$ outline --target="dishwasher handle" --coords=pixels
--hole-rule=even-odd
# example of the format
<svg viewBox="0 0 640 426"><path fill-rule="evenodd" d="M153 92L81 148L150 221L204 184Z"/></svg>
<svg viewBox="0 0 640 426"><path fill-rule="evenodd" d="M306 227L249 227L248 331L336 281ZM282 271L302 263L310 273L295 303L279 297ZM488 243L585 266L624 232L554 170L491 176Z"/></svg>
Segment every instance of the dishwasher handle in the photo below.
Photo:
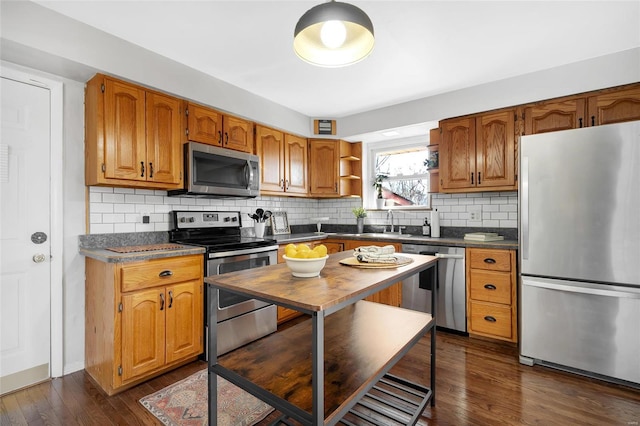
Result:
<svg viewBox="0 0 640 426"><path fill-rule="evenodd" d="M450 254L439 253L435 253L435 256L439 258L448 259L464 259L464 255Z"/></svg>

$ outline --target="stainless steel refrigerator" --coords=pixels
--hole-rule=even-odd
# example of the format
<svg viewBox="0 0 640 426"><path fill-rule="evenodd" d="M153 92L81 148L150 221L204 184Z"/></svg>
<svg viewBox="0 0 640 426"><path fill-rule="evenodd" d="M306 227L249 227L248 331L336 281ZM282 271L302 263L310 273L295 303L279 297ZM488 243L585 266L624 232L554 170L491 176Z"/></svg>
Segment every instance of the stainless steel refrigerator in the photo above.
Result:
<svg viewBox="0 0 640 426"><path fill-rule="evenodd" d="M640 121L600 126L521 137L520 149L520 293L521 330L520 362L531 365L537 363L640 387Z"/></svg>

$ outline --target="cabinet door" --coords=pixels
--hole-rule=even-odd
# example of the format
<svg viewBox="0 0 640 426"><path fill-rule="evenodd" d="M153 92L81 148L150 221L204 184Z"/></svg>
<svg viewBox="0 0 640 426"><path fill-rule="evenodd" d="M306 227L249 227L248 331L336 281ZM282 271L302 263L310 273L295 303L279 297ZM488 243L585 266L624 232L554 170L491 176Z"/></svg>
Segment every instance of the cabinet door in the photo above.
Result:
<svg viewBox="0 0 640 426"><path fill-rule="evenodd" d="M525 135L573 129L587 126L585 119L585 112L586 103L584 98L554 102L551 101L531 106L525 108L524 116L525 128Z"/></svg>
<svg viewBox="0 0 640 426"><path fill-rule="evenodd" d="M188 104L188 140L195 141L211 145L222 146L222 115L218 112L214 110L194 104Z"/></svg>
<svg viewBox="0 0 640 426"><path fill-rule="evenodd" d="M477 187L515 186L515 110L510 110L486 114L476 118L476 170L475 183Z"/></svg>
<svg viewBox="0 0 640 426"><path fill-rule="evenodd" d="M307 139L289 134L285 134L284 150L285 172L285 191L288 193L301 194L305 195L308 193L307 182Z"/></svg>
<svg viewBox="0 0 640 426"><path fill-rule="evenodd" d="M105 130L104 152L105 170L105 177L112 179L139 180L146 181L145 159L146 153L145 128L145 91L141 88L121 82L107 78L105 82L104 114Z"/></svg>
<svg viewBox="0 0 640 426"><path fill-rule="evenodd" d="M202 281L196 280L166 287L166 364L201 353L203 349L203 308L204 298Z"/></svg>
<svg viewBox="0 0 640 426"><path fill-rule="evenodd" d="M122 299L123 308L122 313L122 377L123 381L142 376L165 365L165 318L166 300L164 287L156 288L123 294Z"/></svg>
<svg viewBox="0 0 640 426"><path fill-rule="evenodd" d="M179 184L181 180L182 156L182 100L156 93L148 92L146 96L146 138L147 146L146 155L147 163L146 180L171 184Z"/></svg>
<svg viewBox="0 0 640 426"><path fill-rule="evenodd" d="M338 185L339 181L339 141L335 140L327 140L317 139L309 141L309 171L310 193L313 196L339 196L339 191Z"/></svg>
<svg viewBox="0 0 640 426"><path fill-rule="evenodd" d="M441 179L441 186L443 189L466 188L475 186L476 161L476 145L475 118L465 118L461 119L453 119L442 122L442 144L439 150L439 167Z"/></svg>
<svg viewBox="0 0 640 426"><path fill-rule="evenodd" d="M252 122L231 116L224 116L223 121L223 147L249 153L254 153L254 139L253 122Z"/></svg>
<svg viewBox="0 0 640 426"><path fill-rule="evenodd" d="M256 128L256 154L260 157L261 167L261 192L284 192L285 173L284 166L284 140L283 133L269 128L257 125Z"/></svg>
<svg viewBox="0 0 640 426"><path fill-rule="evenodd" d="M589 98L589 117L588 126L610 124L636 120L640 120L640 87L626 89L594 96Z"/></svg>

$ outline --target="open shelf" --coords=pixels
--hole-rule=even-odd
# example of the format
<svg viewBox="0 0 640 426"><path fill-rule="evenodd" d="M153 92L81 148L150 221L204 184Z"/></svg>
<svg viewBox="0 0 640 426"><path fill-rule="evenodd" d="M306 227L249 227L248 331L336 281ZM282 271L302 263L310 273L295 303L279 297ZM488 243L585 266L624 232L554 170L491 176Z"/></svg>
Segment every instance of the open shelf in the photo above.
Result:
<svg viewBox="0 0 640 426"><path fill-rule="evenodd" d="M433 328L435 322L430 314L393 307L373 302L360 301L325 317L324 363L325 369L325 423L334 423L351 409L426 332ZM312 367L310 354L312 350L312 321L309 319L293 327L258 340L219 358L219 364L211 367L213 371L242 388L250 389L249 382L282 400L282 405L273 400L267 401L285 414L289 403L312 415L312 400L309 385L312 379Z"/></svg>

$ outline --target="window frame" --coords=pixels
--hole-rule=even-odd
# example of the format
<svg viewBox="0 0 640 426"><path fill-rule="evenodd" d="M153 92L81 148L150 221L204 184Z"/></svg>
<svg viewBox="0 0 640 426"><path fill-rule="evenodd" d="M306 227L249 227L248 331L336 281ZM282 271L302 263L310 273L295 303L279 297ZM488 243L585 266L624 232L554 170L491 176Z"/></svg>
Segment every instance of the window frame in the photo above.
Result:
<svg viewBox="0 0 640 426"><path fill-rule="evenodd" d="M427 146L429 143L429 135L407 138L371 143L367 145L365 162L366 167L363 171L363 203L368 210L377 210L375 201L376 197L375 190L373 186L373 182L375 178L375 160L377 154L385 151L409 149L419 147L428 150ZM427 198L427 205L413 206L385 206L382 210L420 211L423 210L431 210L432 200L432 193L429 192ZM416 176L424 176L422 175L413 175ZM431 178L428 173L426 175Z"/></svg>

